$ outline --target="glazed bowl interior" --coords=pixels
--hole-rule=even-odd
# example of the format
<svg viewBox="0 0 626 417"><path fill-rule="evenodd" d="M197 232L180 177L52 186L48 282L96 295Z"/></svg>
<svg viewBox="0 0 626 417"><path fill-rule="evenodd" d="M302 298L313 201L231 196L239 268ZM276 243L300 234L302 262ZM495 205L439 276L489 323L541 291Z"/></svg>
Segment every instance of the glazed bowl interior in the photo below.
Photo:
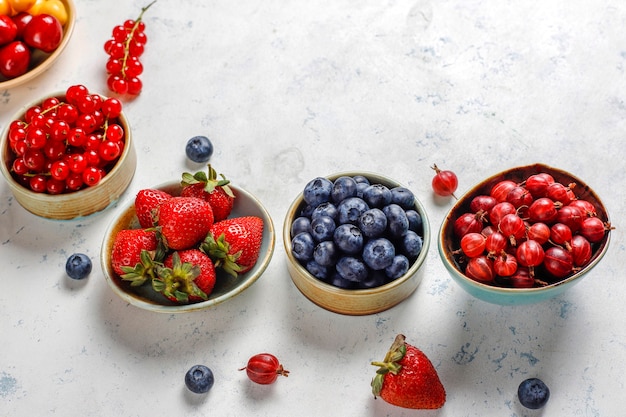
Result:
<svg viewBox="0 0 626 417"><path fill-rule="evenodd" d="M113 292L125 301L137 307L154 312L165 313L179 313L203 310L220 304L240 294L258 280L268 266L273 254L275 243L275 231L271 217L259 200L245 190L229 184L235 195L233 210L229 217L252 216L257 216L263 219L264 227L259 259L251 270L235 278L218 269L216 284L208 300L196 303L184 304L176 304L151 289L149 284L139 287L132 287L115 273L111 265L111 254L115 237L120 230L126 229L139 228L133 200L125 205L112 221L105 234L102 246L100 259L105 278ZM180 182L169 182L155 187L174 195L179 195L181 190Z"/></svg>
<svg viewBox="0 0 626 417"><path fill-rule="evenodd" d="M324 282L313 276L293 255L291 251L291 237L290 230L293 220L299 216L305 205L302 192L300 193L289 207L283 225L283 241L287 259L287 267L293 282L302 294L311 301L324 309L337 313L347 315L365 315L372 314L386 310L400 303L412 294L420 283L423 277L423 265L427 257L431 235L428 217L425 209L421 202L415 197L415 210L422 216L423 226L423 245L420 253L404 275L384 285L369 289L343 289ZM379 174L370 172L342 172L325 177L333 181L341 176L350 176L363 175L373 184L378 183L391 188L402 185L394 180Z"/></svg>
<svg viewBox="0 0 626 417"><path fill-rule="evenodd" d="M73 0L61 0L65 7L67 12L67 20L63 28L63 37L58 47L52 53L47 53L37 50L33 52L28 71L20 76L8 79L0 75L0 91L13 88L28 82L34 79L52 67L61 55L68 45L74 30L76 18L76 7Z"/></svg>
<svg viewBox="0 0 626 417"><path fill-rule="evenodd" d="M524 288L509 288L486 284L473 280L465 275L454 253L460 246L459 241L454 232L454 221L462 214L470 211L469 206L474 196L481 194L487 194L495 184L504 179L509 179L517 183L521 183L531 175L543 172L552 175L555 181L564 184L576 183L574 190L577 197L589 201L594 205L598 216L603 222L610 223L609 216L598 195L582 180L565 171L542 164L533 164L507 170L490 177L473 187L460 198L446 216L442 223L438 238L438 249L441 260L455 282L472 295L485 301L495 304L506 305L529 304L543 301L554 297L562 293L578 282L597 265L607 251L611 233L606 233L603 239L599 242L592 244L592 256L590 261L580 270L561 280L542 287ZM542 279L541 275L536 278Z"/></svg>

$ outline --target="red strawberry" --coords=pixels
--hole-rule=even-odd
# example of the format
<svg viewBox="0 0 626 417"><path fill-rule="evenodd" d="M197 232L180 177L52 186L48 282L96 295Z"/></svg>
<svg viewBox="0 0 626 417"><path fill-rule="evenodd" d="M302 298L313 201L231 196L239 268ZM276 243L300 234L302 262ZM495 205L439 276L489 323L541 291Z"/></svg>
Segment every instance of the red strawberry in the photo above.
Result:
<svg viewBox="0 0 626 417"><path fill-rule="evenodd" d="M154 226L156 222L155 220L158 206L162 202L172 197L170 194L164 191L155 189L142 189L137 194L135 200L135 210L139 223L142 228L149 228Z"/></svg>
<svg viewBox="0 0 626 417"><path fill-rule="evenodd" d="M446 398L445 390L433 365L423 352L411 345L405 342L405 335L399 334L394 341L383 362L372 362L372 365L380 366L371 384L373 393L375 397L379 396L388 403L405 408L418 409L438 409L444 405Z"/></svg>
<svg viewBox="0 0 626 417"><path fill-rule="evenodd" d="M208 254L214 261L216 268L220 267L233 276L246 272L252 268L256 262L259 256L262 239L264 223L261 218L254 216L243 216L224 220L214 223L209 233L201 246L201 250Z"/></svg>
<svg viewBox="0 0 626 417"><path fill-rule="evenodd" d="M228 218L233 208L235 195L228 185L230 182L221 174L222 179L218 179L215 169L209 164L208 167L208 175L201 171L194 174L186 173L183 174L181 184L183 188L181 192L181 196L202 198L210 203L214 214L214 218L216 222Z"/></svg>
<svg viewBox="0 0 626 417"><path fill-rule="evenodd" d="M157 224L159 226L166 245L169 249L178 250L189 249L195 246L204 239L214 222L213 212L209 203L201 199L190 197L184 197L176 196L162 202L159 207Z"/></svg>
<svg viewBox="0 0 626 417"><path fill-rule="evenodd" d="M209 257L204 253L197 249L190 249L172 253L166 258L158 273L158 277L152 281L153 288L172 301L178 303L196 302L206 300L213 289L216 281L216 275L213 263Z"/></svg>
<svg viewBox="0 0 626 417"><path fill-rule="evenodd" d="M126 229L118 232L114 239L111 254L111 265L116 274L122 276L130 271L124 268L133 268L142 263L141 256L142 251L153 252L157 250L158 242L156 231L151 231L140 229Z"/></svg>

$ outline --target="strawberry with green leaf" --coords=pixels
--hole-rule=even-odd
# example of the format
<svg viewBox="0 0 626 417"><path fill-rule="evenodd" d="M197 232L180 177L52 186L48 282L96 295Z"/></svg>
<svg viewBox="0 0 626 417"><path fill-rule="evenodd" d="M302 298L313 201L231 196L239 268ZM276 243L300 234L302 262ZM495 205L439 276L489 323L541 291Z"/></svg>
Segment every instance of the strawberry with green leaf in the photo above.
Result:
<svg viewBox="0 0 626 417"><path fill-rule="evenodd" d="M232 190L229 186L230 181L226 179L224 175L220 174L221 180L213 167L209 164L207 173L200 171L192 175L191 173L183 173L181 184L183 188L181 192L181 196L201 198L209 202L213 210L215 222L227 219L233 208L235 196Z"/></svg>
<svg viewBox="0 0 626 417"><path fill-rule="evenodd" d="M209 203L204 200L193 197L189 197L175 196L159 204L157 225L160 230L166 246L172 250L181 250L193 248L203 240L210 230L214 222L213 212Z"/></svg>
<svg viewBox="0 0 626 417"><path fill-rule="evenodd" d="M214 223L209 233L201 244L200 249L212 258L216 268L221 268L231 275L236 276L250 270L255 264L258 259L262 242L264 224L262 219L256 216L241 216L220 221Z"/></svg>
<svg viewBox="0 0 626 417"><path fill-rule="evenodd" d="M382 362L373 362L371 364L379 367L371 383L373 393L375 397L380 397L388 403L405 408L416 409L438 409L444 405L446 398L446 392L433 365L422 351L406 342L404 335L398 334Z"/></svg>
<svg viewBox="0 0 626 417"><path fill-rule="evenodd" d="M204 253L197 249L190 249L186 250L173 252L165 260L162 267L158 268L158 276L152 280L152 286L154 290L162 294L171 301L178 303L186 303L207 300L209 295L212 291L216 282L216 272L213 264L210 258Z"/></svg>
<svg viewBox="0 0 626 417"><path fill-rule="evenodd" d="M158 207L162 202L172 197L173 196L163 190L153 189L142 189L136 194L135 201L135 210L139 223L142 228L152 228L156 223L156 218Z"/></svg>
<svg viewBox="0 0 626 417"><path fill-rule="evenodd" d="M116 274L122 276L128 273L138 265L143 265L147 257L154 259L158 248L158 239L156 230L142 229L125 229L118 232L114 239L111 252L111 266ZM142 255L142 251L147 253Z"/></svg>

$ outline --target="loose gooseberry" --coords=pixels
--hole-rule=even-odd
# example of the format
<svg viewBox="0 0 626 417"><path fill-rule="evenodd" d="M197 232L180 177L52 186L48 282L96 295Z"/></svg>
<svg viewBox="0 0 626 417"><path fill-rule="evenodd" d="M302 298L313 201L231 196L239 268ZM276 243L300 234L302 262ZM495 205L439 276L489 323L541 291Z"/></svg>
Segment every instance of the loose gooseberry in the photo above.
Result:
<svg viewBox="0 0 626 417"><path fill-rule="evenodd" d="M603 222L600 218L596 217L589 217L584 219L581 226L580 233L592 243L598 242L604 238L606 232L611 229L610 224Z"/></svg>
<svg viewBox="0 0 626 417"><path fill-rule="evenodd" d="M573 262L575 266L583 266L587 264L591 258L592 254L592 250L590 242L583 236L579 234L577 234L572 237L571 244L571 251Z"/></svg>
<svg viewBox="0 0 626 417"><path fill-rule="evenodd" d="M469 260L465 268L465 274L470 278L479 282L484 283L492 283L494 280L496 274L494 269L492 260L486 256L482 255Z"/></svg>
<svg viewBox="0 0 626 417"><path fill-rule="evenodd" d="M497 183L491 188L490 193L491 196L496 199L498 203L506 201L508 194L513 188L517 187L517 183L511 180L502 180Z"/></svg>
<svg viewBox="0 0 626 417"><path fill-rule="evenodd" d="M461 239L460 246L461 244L461 249L466 256L472 258L480 255L484 252L485 248L485 244L486 238L480 233L472 232L464 235Z"/></svg>
<svg viewBox="0 0 626 417"><path fill-rule="evenodd" d="M432 180L432 188L435 194L442 196L452 196L456 198L454 194L458 186L458 179L455 173L451 171L447 170L440 170L435 163L431 168L436 171L436 173Z"/></svg>
<svg viewBox="0 0 626 417"><path fill-rule="evenodd" d="M572 254L566 250L557 246L546 249L543 264L547 272L557 278L564 278L573 271L574 267Z"/></svg>
<svg viewBox="0 0 626 417"><path fill-rule="evenodd" d="M280 375L287 377L290 371L285 370L274 355L267 353L261 353L253 356L249 359L246 367L238 369L241 371L245 369L249 379L253 382L265 385L274 383Z"/></svg>

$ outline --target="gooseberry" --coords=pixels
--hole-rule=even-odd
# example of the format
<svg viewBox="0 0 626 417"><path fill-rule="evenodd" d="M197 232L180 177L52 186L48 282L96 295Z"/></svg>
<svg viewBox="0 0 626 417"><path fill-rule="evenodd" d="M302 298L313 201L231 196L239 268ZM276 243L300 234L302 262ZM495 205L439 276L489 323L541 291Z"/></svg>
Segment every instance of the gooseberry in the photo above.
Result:
<svg viewBox="0 0 626 417"><path fill-rule="evenodd" d="M575 266L582 266L586 264L591 258L592 254L592 250L590 242L583 236L579 234L577 234L572 237L571 242L571 251L573 262Z"/></svg>
<svg viewBox="0 0 626 417"><path fill-rule="evenodd" d="M566 250L557 246L548 248L545 252L545 257L543 264L548 273L557 278L564 278L573 271L574 267L572 254Z"/></svg>
<svg viewBox="0 0 626 417"><path fill-rule="evenodd" d="M497 183L491 188L490 193L491 196L496 199L497 202L502 202L506 201L508 194L513 188L517 187L517 183L511 180L502 180Z"/></svg>
<svg viewBox="0 0 626 417"><path fill-rule="evenodd" d="M432 188L435 194L442 196L452 196L456 198L454 194L458 186L458 179L455 173L451 171L447 170L440 170L435 163L431 168L432 168L436 173L432 180Z"/></svg>
<svg viewBox="0 0 626 417"><path fill-rule="evenodd" d="M581 227L580 233L585 237L592 243L598 242L604 238L605 232L611 229L610 224L604 222L597 217L588 217L583 220Z"/></svg>
<svg viewBox="0 0 626 417"><path fill-rule="evenodd" d="M534 274L534 267L541 265L544 259L545 253L543 248L537 241L531 240L526 240L519 245L516 251L516 256L519 263L524 266L529 267L529 271L532 277Z"/></svg>
<svg viewBox="0 0 626 417"><path fill-rule="evenodd" d="M465 255L471 258L481 255L485 249L485 244L486 238L480 233L472 232L464 235L461 239L460 246L461 244L461 249Z"/></svg>
<svg viewBox="0 0 626 417"><path fill-rule="evenodd" d="M274 383L280 375L287 377L290 371L285 370L276 357L269 353L260 353L255 355L254 355L249 359L246 367L239 369L240 371L245 370L249 379L253 382L265 385Z"/></svg>
<svg viewBox="0 0 626 417"><path fill-rule="evenodd" d="M494 279L496 274L494 269L492 260L485 255L481 255L470 259L467 264L465 270L466 275L471 278L479 282L484 283L492 283Z"/></svg>

